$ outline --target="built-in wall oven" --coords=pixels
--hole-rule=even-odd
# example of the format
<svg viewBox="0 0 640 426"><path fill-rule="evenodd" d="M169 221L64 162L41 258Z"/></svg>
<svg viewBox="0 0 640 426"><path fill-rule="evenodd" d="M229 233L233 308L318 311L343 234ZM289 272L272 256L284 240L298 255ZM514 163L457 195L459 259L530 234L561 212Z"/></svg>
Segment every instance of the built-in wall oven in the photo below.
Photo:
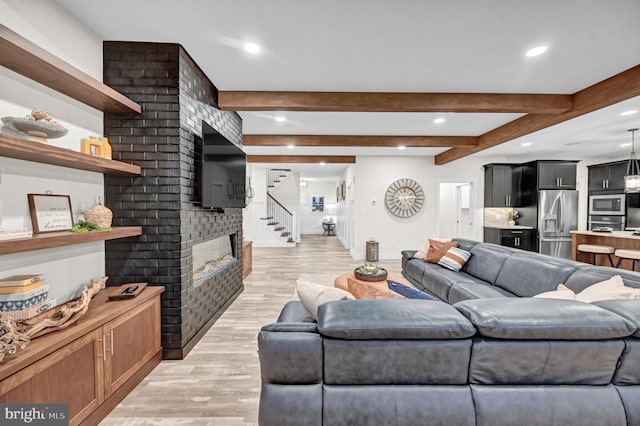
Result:
<svg viewBox="0 0 640 426"><path fill-rule="evenodd" d="M626 194L608 194L604 195L589 195L589 215L623 216L625 215L626 199Z"/></svg>
<svg viewBox="0 0 640 426"><path fill-rule="evenodd" d="M620 231L625 229L626 221L625 215L626 203L626 194L608 194L604 195L589 195L589 206L588 229L591 230L599 228L609 228L616 231Z"/></svg>

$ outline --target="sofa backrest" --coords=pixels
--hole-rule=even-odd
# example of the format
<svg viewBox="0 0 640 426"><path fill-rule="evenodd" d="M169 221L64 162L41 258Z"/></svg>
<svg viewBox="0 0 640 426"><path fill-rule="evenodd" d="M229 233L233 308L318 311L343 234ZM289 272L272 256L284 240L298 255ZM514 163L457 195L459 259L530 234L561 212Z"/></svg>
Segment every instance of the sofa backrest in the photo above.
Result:
<svg viewBox="0 0 640 426"><path fill-rule="evenodd" d="M608 279L616 275L620 275L624 281L625 285L629 287L640 288L640 274L635 272L627 271L621 269L605 267L588 266L577 270L566 280L565 285L577 293L594 284Z"/></svg>
<svg viewBox="0 0 640 426"><path fill-rule="evenodd" d="M505 261L494 284L521 297L531 297L543 292L556 290L558 285L565 282L567 279L576 269L573 262L568 262L564 260L528 252L520 251L511 255Z"/></svg>
<svg viewBox="0 0 640 426"><path fill-rule="evenodd" d="M462 269L462 271L488 282L494 284L497 277L506 259L515 252L515 249L488 243L481 243L472 247L470 251L472 255Z"/></svg>

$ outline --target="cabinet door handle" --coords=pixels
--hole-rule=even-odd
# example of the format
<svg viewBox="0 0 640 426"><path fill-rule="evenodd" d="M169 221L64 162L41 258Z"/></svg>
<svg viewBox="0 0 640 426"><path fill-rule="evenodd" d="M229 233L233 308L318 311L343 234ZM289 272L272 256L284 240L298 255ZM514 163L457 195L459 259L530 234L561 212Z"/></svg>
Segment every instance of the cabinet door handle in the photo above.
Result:
<svg viewBox="0 0 640 426"><path fill-rule="evenodd" d="M602 189L606 189L606 180L603 180L602 183Z"/></svg>
<svg viewBox="0 0 640 426"><path fill-rule="evenodd" d="M111 351L111 356L113 357L115 351L114 348L114 333L112 329L110 332Z"/></svg>
<svg viewBox="0 0 640 426"><path fill-rule="evenodd" d="M102 343L102 354L98 353L98 357L101 358L102 358L103 361L106 361L106 341L104 337L104 335L102 339L98 339L98 341Z"/></svg>
<svg viewBox="0 0 640 426"><path fill-rule="evenodd" d="M559 178L561 188L563 185L563 178L561 178L563 177Z"/></svg>

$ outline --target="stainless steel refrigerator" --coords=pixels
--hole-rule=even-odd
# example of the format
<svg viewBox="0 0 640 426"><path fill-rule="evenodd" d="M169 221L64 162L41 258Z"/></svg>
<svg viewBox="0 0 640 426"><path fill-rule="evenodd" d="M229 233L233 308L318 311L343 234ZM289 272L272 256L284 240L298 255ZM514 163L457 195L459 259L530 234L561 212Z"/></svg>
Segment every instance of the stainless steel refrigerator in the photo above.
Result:
<svg viewBox="0 0 640 426"><path fill-rule="evenodd" d="M572 236L570 231L577 229L578 215L578 191L574 190L541 190L538 194L538 230L539 236L538 247L540 253L562 258L572 259Z"/></svg>

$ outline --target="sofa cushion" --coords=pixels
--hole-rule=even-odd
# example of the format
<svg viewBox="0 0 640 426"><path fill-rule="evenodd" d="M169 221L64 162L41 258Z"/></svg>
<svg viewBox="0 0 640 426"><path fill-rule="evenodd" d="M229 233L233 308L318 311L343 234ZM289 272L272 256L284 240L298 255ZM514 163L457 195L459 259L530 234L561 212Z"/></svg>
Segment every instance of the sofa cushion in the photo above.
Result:
<svg viewBox="0 0 640 426"><path fill-rule="evenodd" d="M604 301L594 302L594 305L615 313L627 319L636 325L638 329L634 334L634 336L640 338L640 300L608 300Z"/></svg>
<svg viewBox="0 0 640 426"><path fill-rule="evenodd" d="M506 259L494 284L522 297L530 297L543 292L555 290L559 284L563 283L575 270L574 266L549 256L540 255L521 251L512 255Z"/></svg>
<svg viewBox="0 0 640 426"><path fill-rule="evenodd" d="M470 252L475 245L482 244L477 241L461 238L452 238L451 241L458 242L458 248L465 250Z"/></svg>
<svg viewBox="0 0 640 426"><path fill-rule="evenodd" d="M499 287L491 285L482 281L478 280L473 282L458 282L450 288L448 295L448 304L454 304L461 301L470 299L493 298L516 297L515 295Z"/></svg>
<svg viewBox="0 0 640 426"><path fill-rule="evenodd" d="M637 273L609 267L602 267L587 266L578 269L563 283L577 293L594 284L608 279L616 275L620 275L622 278L625 285L629 287L640 288L640 275Z"/></svg>
<svg viewBox="0 0 640 426"><path fill-rule="evenodd" d="M534 340L538 339L559 340L588 340L613 339L632 335L637 329L636 325L627 319L594 305L565 300L526 298L510 298L506 299L478 299L459 302L453 305L478 329L478 333L483 336L504 339Z"/></svg>
<svg viewBox="0 0 640 426"><path fill-rule="evenodd" d="M493 244L478 244L471 249L472 256L462 269L462 271L491 284L494 284L497 277L504 262L510 255L514 253L514 249Z"/></svg>
<svg viewBox="0 0 640 426"><path fill-rule="evenodd" d="M434 264L424 264L428 266L425 268L422 280L422 285L426 290L440 298L441 300L448 301L449 293L450 289L458 282L474 282L478 279L464 272L457 272L446 269Z"/></svg>
<svg viewBox="0 0 640 426"><path fill-rule="evenodd" d="M469 321L451 306L442 302L418 299L379 299L354 301L346 300L324 304L319 309L318 329L321 334L330 337L350 340L369 339L458 339L470 337L475 333L475 329Z"/></svg>
<svg viewBox="0 0 640 426"><path fill-rule="evenodd" d="M433 264L425 263L424 261L417 259L407 260L404 270L403 268L403 275L410 277L418 283L422 283L424 272L428 267L432 267Z"/></svg>

